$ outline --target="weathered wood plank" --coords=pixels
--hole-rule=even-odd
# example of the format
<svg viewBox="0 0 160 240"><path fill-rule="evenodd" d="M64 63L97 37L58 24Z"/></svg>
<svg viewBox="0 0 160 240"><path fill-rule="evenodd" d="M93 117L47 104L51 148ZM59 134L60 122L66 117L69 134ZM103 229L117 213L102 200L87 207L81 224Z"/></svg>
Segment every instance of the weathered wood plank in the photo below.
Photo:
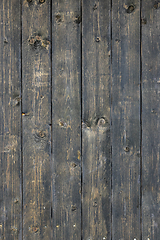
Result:
<svg viewBox="0 0 160 240"><path fill-rule="evenodd" d="M20 72L21 62L20 57L21 51L20 20L21 11L20 8L20 1L12 0L1 0L0 19L0 89L0 150L1 154L0 167L0 239L6 240L11 239L21 239L22 235L21 228L21 224L22 220L21 215L21 165L21 131L20 133L21 125L21 108L20 104L21 88L21 70Z"/></svg>
<svg viewBox="0 0 160 240"><path fill-rule="evenodd" d="M82 210L83 232L83 239L111 239L111 183L110 146L110 41L111 37L110 32L110 1L105 1L101 0L97 1L89 0L83 0L82 7L82 86L82 112L83 124L82 137L83 171L83 199Z"/></svg>
<svg viewBox="0 0 160 240"><path fill-rule="evenodd" d="M23 203L24 207L23 220L23 239L29 240L32 239L51 239L51 160L50 162L51 154L51 129L51 65L51 58L50 53L51 49L50 38L51 31L50 20L50 7L51 1L35 0L36 1L23 0L22 11L22 91L22 114L23 156Z"/></svg>
<svg viewBox="0 0 160 240"><path fill-rule="evenodd" d="M160 130L159 126L160 110L160 71L159 67L160 59L160 46L159 42L160 28L160 21L159 17L160 11L160 3L157 1L151 1L147 0L142 2L142 150L143 148L142 157L142 231L142 238L149 240L156 240L160 238L160 170L159 146L160 140Z"/></svg>
<svg viewBox="0 0 160 240"><path fill-rule="evenodd" d="M53 71L52 80L52 94L53 98L52 103L52 108L53 116L52 125L53 129L52 133L53 137L53 187L53 238L58 240L61 239L68 239L72 240L81 239L81 155L81 76L81 6L79 0L59 1L53 1L52 16L52 63Z"/></svg>
<svg viewBox="0 0 160 240"><path fill-rule="evenodd" d="M131 240L136 239L140 239L140 0L129 1L119 1L113 0L112 11L112 175L112 184L113 196L112 211L113 215L112 220L113 240L122 239L126 239Z"/></svg>

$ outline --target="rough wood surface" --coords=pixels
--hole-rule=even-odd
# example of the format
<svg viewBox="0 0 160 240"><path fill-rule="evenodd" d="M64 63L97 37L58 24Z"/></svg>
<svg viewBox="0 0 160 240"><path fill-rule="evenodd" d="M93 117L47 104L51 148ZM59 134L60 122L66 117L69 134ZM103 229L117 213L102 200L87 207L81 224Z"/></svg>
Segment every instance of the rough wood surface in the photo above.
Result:
<svg viewBox="0 0 160 240"><path fill-rule="evenodd" d="M113 0L112 11L112 176L112 190L113 194L112 211L113 214L112 221L113 240L122 239L126 239L131 240L136 239L140 239L140 23L140 1L136 0L132 1L121 1Z"/></svg>
<svg viewBox="0 0 160 240"><path fill-rule="evenodd" d="M2 0L0 12L0 132L0 240L37 240L41 239L50 240L106 240L158 240L160 235L160 195L159 178L160 174L159 147L160 84L159 55L160 50L159 41L159 25L160 1L138 0L113 0L109 1L101 0Z"/></svg>
<svg viewBox="0 0 160 240"><path fill-rule="evenodd" d="M51 49L50 28L50 1L29 1L23 0L22 11L22 124L23 146L23 239L29 240L32 239L40 239L51 240L51 162L50 160L51 156L51 125L51 57L50 53Z"/></svg>
<svg viewBox="0 0 160 240"><path fill-rule="evenodd" d="M82 5L82 117L83 125L82 138L83 178L83 185L82 190L83 194L82 209L82 230L83 232L82 239L110 239L111 235L111 176L110 153L110 68L110 17L110 2L101 0L95 2L91 0L83 0Z"/></svg>
<svg viewBox="0 0 160 240"><path fill-rule="evenodd" d="M20 72L21 61L19 60L21 52L20 22L20 1L14 0L1 0L0 19L0 152L1 156L0 161L0 239L6 240L11 239L21 239L22 235L21 226L22 219L21 218L21 149L21 117L20 112L21 108L20 104L21 88L21 70Z"/></svg>
<svg viewBox="0 0 160 240"><path fill-rule="evenodd" d="M160 3L157 1L151 1L147 0L142 2L142 150L143 148L142 157L142 224L142 238L149 240L156 240L160 238L160 170L159 148L160 146L160 134L159 136L160 128L159 122L160 110L160 70L159 66L160 62L160 54L159 36L160 22L159 18L160 10Z"/></svg>
<svg viewBox="0 0 160 240"><path fill-rule="evenodd" d="M81 6L79 0L59 1L53 1L52 16L52 97L52 125L53 129L52 133L53 145L52 151L53 153L53 167L53 184L52 188L53 194L53 239L68 239L72 240L81 239Z"/></svg>

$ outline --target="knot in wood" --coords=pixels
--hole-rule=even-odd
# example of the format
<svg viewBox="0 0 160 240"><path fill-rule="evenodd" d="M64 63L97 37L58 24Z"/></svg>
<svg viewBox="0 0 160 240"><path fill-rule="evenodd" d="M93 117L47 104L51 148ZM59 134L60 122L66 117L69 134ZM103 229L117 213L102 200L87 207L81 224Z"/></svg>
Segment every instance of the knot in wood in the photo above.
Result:
<svg viewBox="0 0 160 240"><path fill-rule="evenodd" d="M132 3L131 6L130 4L126 10L127 13L132 13L134 11L135 7Z"/></svg>
<svg viewBox="0 0 160 240"><path fill-rule="evenodd" d="M35 225L32 229L33 232L37 233L39 230L40 229L36 226Z"/></svg>
<svg viewBox="0 0 160 240"><path fill-rule="evenodd" d="M100 118L97 123L98 126L104 126L106 122L104 118Z"/></svg>
<svg viewBox="0 0 160 240"><path fill-rule="evenodd" d="M44 132L42 131L39 132L39 137L44 138L45 136Z"/></svg>
<svg viewBox="0 0 160 240"><path fill-rule="evenodd" d="M155 8L153 9L158 9L159 7L159 3L157 1L155 2L153 7Z"/></svg>

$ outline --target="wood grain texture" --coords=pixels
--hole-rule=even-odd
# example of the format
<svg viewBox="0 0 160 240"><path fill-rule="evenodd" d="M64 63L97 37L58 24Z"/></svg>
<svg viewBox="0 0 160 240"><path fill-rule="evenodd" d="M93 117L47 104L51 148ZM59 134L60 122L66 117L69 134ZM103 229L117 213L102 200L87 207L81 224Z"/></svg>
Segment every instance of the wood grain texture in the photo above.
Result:
<svg viewBox="0 0 160 240"><path fill-rule="evenodd" d="M112 175L112 189L113 193L112 200L113 198L112 208L113 216L112 220L113 240L122 239L126 239L131 240L136 239L140 239L140 1L137 0L133 1L117 1L113 0L112 11Z"/></svg>
<svg viewBox="0 0 160 240"><path fill-rule="evenodd" d="M150 1L142 1L142 150L143 148L142 157L142 231L142 239L152 240L159 239L160 233L160 182L160 159L159 155L160 139L159 133L160 133L159 123L160 109L160 71L159 67L160 61L160 46L159 42L160 24L159 16L160 12L160 6L158 2L154 1Z"/></svg>
<svg viewBox="0 0 160 240"><path fill-rule="evenodd" d="M82 228L83 232L82 239L88 240L101 239L111 239L111 176L110 153L110 74L110 5L109 1L100 0L95 2L91 0L83 0L82 7L82 118L83 122L82 139L83 177L83 189L82 219L83 223Z"/></svg>
<svg viewBox="0 0 160 240"><path fill-rule="evenodd" d="M51 154L51 91L51 55L50 32L51 28L50 23L50 0L41 3L37 0L33 1L29 1L23 0L22 11L22 121L23 149L23 211L23 239L29 240L32 239L51 239L51 160L50 162Z"/></svg>
<svg viewBox="0 0 160 240"><path fill-rule="evenodd" d="M53 238L58 240L61 239L68 239L72 240L81 239L81 8L79 0L60 1L53 1L52 16L52 65L53 69L52 73L52 110L53 114L52 121L52 125L53 129L52 133L53 141L53 146L52 150L53 154L53 184L52 188L53 192Z"/></svg>
<svg viewBox="0 0 160 240"><path fill-rule="evenodd" d="M3 0L1 1L0 18L0 90L0 152L1 156L0 161L0 239L6 240L11 239L21 239L22 235L21 228L21 173L21 131L20 133L21 125L20 103L21 89L21 73L20 68L21 64L19 57L21 53L20 34L20 1Z"/></svg>

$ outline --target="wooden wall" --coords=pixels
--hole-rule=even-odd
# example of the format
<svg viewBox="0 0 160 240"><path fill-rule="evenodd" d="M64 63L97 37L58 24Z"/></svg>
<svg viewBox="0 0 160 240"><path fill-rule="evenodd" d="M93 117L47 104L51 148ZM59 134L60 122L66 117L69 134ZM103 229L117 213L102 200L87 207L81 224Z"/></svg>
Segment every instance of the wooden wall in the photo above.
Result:
<svg viewBox="0 0 160 240"><path fill-rule="evenodd" d="M159 104L160 98L160 45L159 41L160 33L160 1L147 0L13 0L1 0L0 11L0 164L0 239L5 240L139 240L160 240L160 228L160 108Z"/></svg>

